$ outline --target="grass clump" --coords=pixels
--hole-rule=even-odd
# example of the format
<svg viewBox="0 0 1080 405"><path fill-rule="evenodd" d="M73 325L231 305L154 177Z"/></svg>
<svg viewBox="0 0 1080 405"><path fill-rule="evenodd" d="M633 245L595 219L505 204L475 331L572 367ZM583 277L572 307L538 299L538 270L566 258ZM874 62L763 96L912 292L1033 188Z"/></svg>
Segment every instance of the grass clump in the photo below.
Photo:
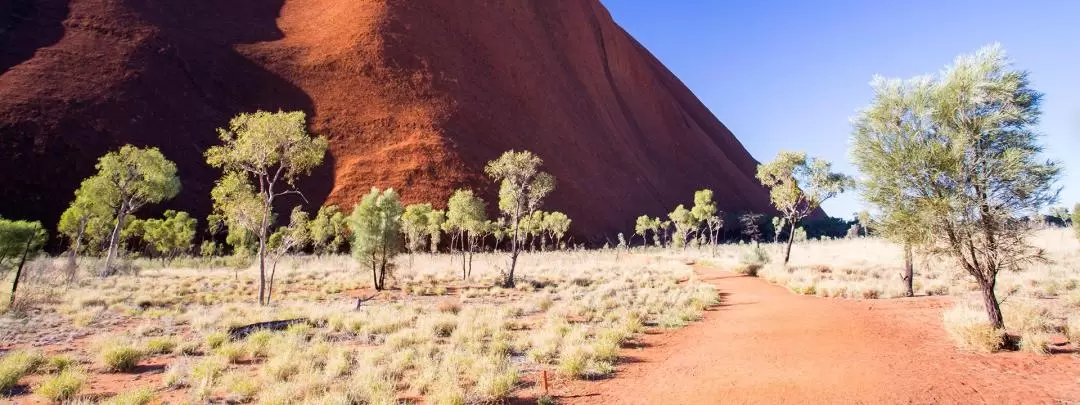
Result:
<svg viewBox="0 0 1080 405"><path fill-rule="evenodd" d="M735 269L736 273L754 277L756 277L758 273L770 260L768 254L765 249L759 246L746 252L741 256L739 265Z"/></svg>
<svg viewBox="0 0 1080 405"><path fill-rule="evenodd" d="M69 368L57 374L45 377L34 390L34 393L40 397L55 403L61 403L75 397L82 389L86 382L86 376L84 372L73 368Z"/></svg>
<svg viewBox="0 0 1080 405"><path fill-rule="evenodd" d="M45 362L45 357L38 351L16 350L8 353L0 360L0 394L6 393L18 385L18 381L25 375L34 372Z"/></svg>
<svg viewBox="0 0 1080 405"><path fill-rule="evenodd" d="M103 368L108 372L126 372L131 371L137 367L139 363L145 356L145 352L129 344L121 343L115 343L106 346L102 351L100 355Z"/></svg>
<svg viewBox="0 0 1080 405"><path fill-rule="evenodd" d="M168 354L174 351L178 344L176 340L170 337L157 337L147 340L144 345L145 351L148 355L161 355Z"/></svg>
<svg viewBox="0 0 1080 405"><path fill-rule="evenodd" d="M121 393L102 403L108 405L146 405L153 401L155 394L154 390L146 387L143 387Z"/></svg>
<svg viewBox="0 0 1080 405"><path fill-rule="evenodd" d="M1005 344L1006 338L1005 330L995 329L985 317L984 313L966 305L959 305L943 313L944 326L949 335L956 343L962 347L984 353L991 353L1001 350Z"/></svg>

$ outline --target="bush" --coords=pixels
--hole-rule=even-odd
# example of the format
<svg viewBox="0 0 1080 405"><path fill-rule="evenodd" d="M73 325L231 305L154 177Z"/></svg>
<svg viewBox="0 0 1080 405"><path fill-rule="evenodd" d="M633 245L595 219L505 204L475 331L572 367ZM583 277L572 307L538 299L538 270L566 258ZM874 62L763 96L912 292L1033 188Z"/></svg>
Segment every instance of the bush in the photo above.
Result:
<svg viewBox="0 0 1080 405"><path fill-rule="evenodd" d="M759 246L744 253L740 259L740 265L735 270L737 273L754 277L757 276L759 270L761 270L770 260L767 251Z"/></svg>
<svg viewBox="0 0 1080 405"><path fill-rule="evenodd" d="M158 337L149 339L145 344L145 352L150 355L161 355L170 353L177 347L177 343L172 337Z"/></svg>
<svg viewBox="0 0 1080 405"><path fill-rule="evenodd" d="M142 351L130 345L117 343L108 346L103 349L101 355L101 361L104 369L109 372L126 372L135 369L146 354Z"/></svg>
<svg viewBox="0 0 1080 405"><path fill-rule="evenodd" d="M1075 314L1067 318L1066 327L1066 333L1069 338L1073 343L1080 344L1080 314Z"/></svg>
<svg viewBox="0 0 1080 405"><path fill-rule="evenodd" d="M985 313L964 305L959 305L943 313L944 327L952 339L960 346L973 350L986 353L1000 351L1005 344L1006 335L1004 330L994 328L986 318Z"/></svg>
<svg viewBox="0 0 1080 405"><path fill-rule="evenodd" d="M57 404L73 398L81 391L86 381L86 376L82 371L71 368L69 368L57 374L44 378L34 390L35 394Z"/></svg>

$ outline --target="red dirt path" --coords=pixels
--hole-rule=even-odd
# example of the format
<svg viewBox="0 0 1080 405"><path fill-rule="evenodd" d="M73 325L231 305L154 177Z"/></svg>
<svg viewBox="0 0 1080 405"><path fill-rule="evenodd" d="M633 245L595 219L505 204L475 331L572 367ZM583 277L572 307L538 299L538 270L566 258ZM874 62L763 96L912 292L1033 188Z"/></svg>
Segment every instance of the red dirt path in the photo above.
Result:
<svg viewBox="0 0 1080 405"><path fill-rule="evenodd" d="M744 277L711 269L697 269L702 278L716 285L724 296L724 304L706 315L705 320L673 333L647 336L645 349L628 351L629 361L621 365L614 379L555 388L564 404L770 404L782 403L923 404L964 403L983 404L1044 403L1074 403L1080 399L1080 360L1068 353L1044 357L1023 353L985 355L961 352L949 341L941 325L941 310L949 305L948 298L926 298L887 300L841 300L799 296L757 278Z"/></svg>

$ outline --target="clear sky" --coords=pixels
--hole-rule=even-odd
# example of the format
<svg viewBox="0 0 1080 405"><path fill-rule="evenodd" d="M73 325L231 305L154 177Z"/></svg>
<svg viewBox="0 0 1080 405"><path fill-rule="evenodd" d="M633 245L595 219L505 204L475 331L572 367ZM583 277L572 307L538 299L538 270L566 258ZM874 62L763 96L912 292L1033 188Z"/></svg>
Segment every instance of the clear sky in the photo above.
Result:
<svg viewBox="0 0 1080 405"><path fill-rule="evenodd" d="M868 84L874 74L905 78L939 71L959 54L971 53L987 43L1000 42L1020 69L1029 70L1034 88L1045 93L1041 130L1048 157L1063 162L1061 206L1080 202L1080 1L935 1L923 0L899 2L863 0L784 1L632 0L602 0L619 24L654 53L671 70L710 108L760 162L770 160L781 149L801 151L833 161L835 169L854 175L855 170L848 160L849 118L871 101L872 92ZM827 202L824 207L830 215L848 218L863 206L854 192Z"/></svg>

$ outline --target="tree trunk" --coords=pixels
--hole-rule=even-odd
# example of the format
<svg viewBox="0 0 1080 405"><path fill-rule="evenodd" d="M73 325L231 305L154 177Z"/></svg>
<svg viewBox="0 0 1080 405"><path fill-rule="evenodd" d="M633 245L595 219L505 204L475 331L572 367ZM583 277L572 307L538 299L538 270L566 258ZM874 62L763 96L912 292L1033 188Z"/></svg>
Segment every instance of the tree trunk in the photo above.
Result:
<svg viewBox="0 0 1080 405"><path fill-rule="evenodd" d="M115 259L118 253L118 248L120 235L126 215L126 203L122 203L120 208L117 213L117 218L116 223L110 237L109 248L102 272L101 277L107 277L111 272L112 261Z"/></svg>
<svg viewBox="0 0 1080 405"><path fill-rule="evenodd" d="M266 298L266 305L269 305L271 301L275 275L276 273L276 267L278 263L278 259L274 259L272 263L272 267L269 279Z"/></svg>
<svg viewBox="0 0 1080 405"><path fill-rule="evenodd" d="M266 281L265 265L266 237L266 229L265 225L260 233L259 252L258 251L259 259L259 305L266 305L265 297Z"/></svg>
<svg viewBox="0 0 1080 405"><path fill-rule="evenodd" d="M373 286L377 291L381 291L381 287L379 283L378 274L374 253L372 253L371 258L371 269L373 280Z"/></svg>
<svg viewBox="0 0 1080 405"><path fill-rule="evenodd" d="M987 312L988 319L994 328L999 329L1004 329L1005 326L998 299L997 298L994 289L996 283L992 280L987 281L979 280L979 283L983 299L985 308Z"/></svg>
<svg viewBox="0 0 1080 405"><path fill-rule="evenodd" d="M28 237L18 266L15 275L9 299L9 310L14 307L18 285L20 280L22 271L29 251L29 249L34 237L34 233L31 233Z"/></svg>
<svg viewBox="0 0 1080 405"><path fill-rule="evenodd" d="M511 248L511 265L504 283L504 287L509 288L514 287L514 274L519 251L519 244L520 234L519 225L521 213L520 207L518 207L512 220L514 221L513 228L513 236Z"/></svg>
<svg viewBox="0 0 1080 405"><path fill-rule="evenodd" d="M462 266L462 274L463 280L467 279L466 264L467 253L466 250L466 237L463 232L460 237L461 241Z"/></svg>
<svg viewBox="0 0 1080 405"><path fill-rule="evenodd" d="M905 245L904 250L905 270L902 278L905 283L905 295L908 297L914 297L913 280L914 271L913 254L913 248L909 245Z"/></svg>
<svg viewBox="0 0 1080 405"><path fill-rule="evenodd" d="M789 239L786 247L785 254L784 265L786 266L788 263L790 258L790 254L793 243L795 228L795 221L792 221L791 229L789 235Z"/></svg>
<svg viewBox="0 0 1080 405"><path fill-rule="evenodd" d="M81 240L85 231L86 224L86 220L80 221L80 225L75 237L69 254L67 266L68 275L68 282L74 281L77 273L77 257L78 253L81 248Z"/></svg>

